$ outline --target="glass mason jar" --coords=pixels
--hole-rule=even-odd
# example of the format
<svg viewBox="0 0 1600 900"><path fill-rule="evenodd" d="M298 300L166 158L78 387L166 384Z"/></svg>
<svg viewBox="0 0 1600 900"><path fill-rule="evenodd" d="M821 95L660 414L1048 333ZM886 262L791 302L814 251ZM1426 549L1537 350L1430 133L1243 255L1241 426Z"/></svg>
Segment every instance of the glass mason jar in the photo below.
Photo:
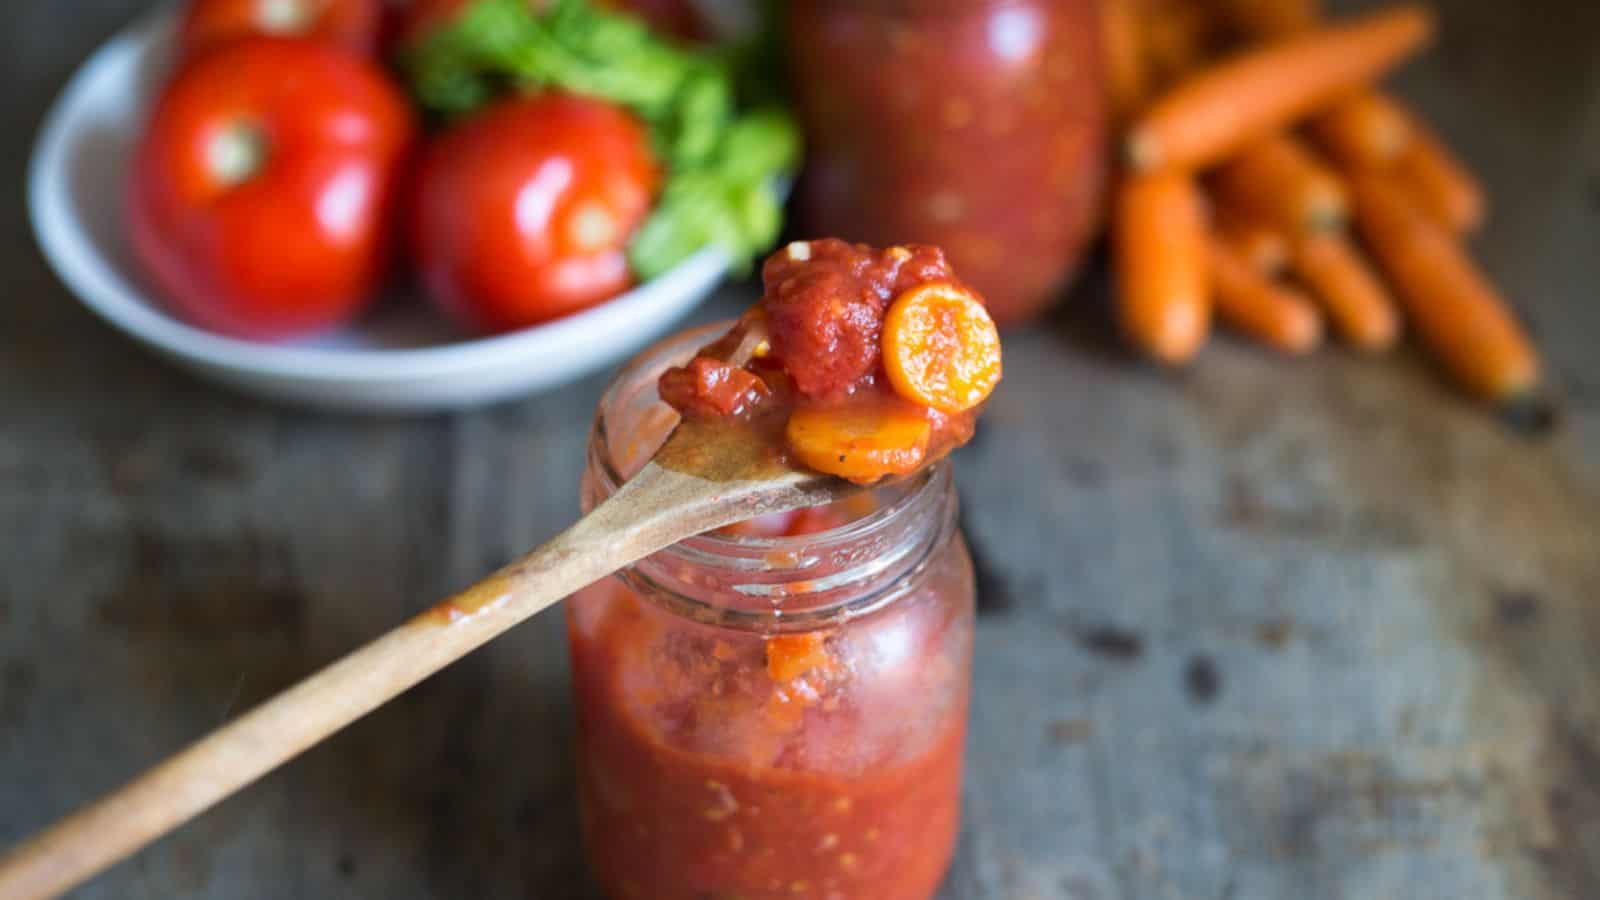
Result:
<svg viewBox="0 0 1600 900"><path fill-rule="evenodd" d="M795 0L789 4L787 39L792 87L808 140L806 167L796 191L799 222L805 232L879 245L912 242L940 245L964 279L985 295L995 320L1005 326L1031 319L1062 293L1097 226L1106 176L1107 115L1096 0Z"/></svg>
<svg viewBox="0 0 1600 900"><path fill-rule="evenodd" d="M839 504L805 517L822 531L787 538L720 532L685 541L581 592L566 603L578 728L579 791L584 840L593 869L614 900L794 900L928 900L949 864L957 833L962 759L970 680L974 592L970 560L955 524L956 500L949 467L941 464L902 485L875 490L868 502ZM622 371L600 400L582 488L585 510L604 499L653 452L676 417L657 397L657 377L727 329L726 323L679 334L642 353Z"/></svg>

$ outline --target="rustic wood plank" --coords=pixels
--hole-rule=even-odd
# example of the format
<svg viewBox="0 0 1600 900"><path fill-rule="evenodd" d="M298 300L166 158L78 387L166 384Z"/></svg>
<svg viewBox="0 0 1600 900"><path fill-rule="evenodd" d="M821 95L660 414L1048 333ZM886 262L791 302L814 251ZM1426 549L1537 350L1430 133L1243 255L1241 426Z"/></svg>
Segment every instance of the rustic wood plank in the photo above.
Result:
<svg viewBox="0 0 1600 900"><path fill-rule="evenodd" d="M1103 277L1089 277L1056 320L1008 344L1008 376L981 441L957 463L986 580L962 847L943 896L952 900L1306 897L1543 898L1600 896L1600 437L1600 262L1600 11L1591 5L1543 16L1477 0L1442 2L1443 47L1397 80L1491 185L1496 210L1478 251L1536 327L1569 409L1563 429L1543 442L1514 437L1465 405L1411 352L1375 362L1333 351L1287 363L1223 339L1187 374L1159 375L1127 359L1105 333ZM71 301L38 259L19 202L20 175L36 120L74 62L143 4L26 1L0 36L0 73L12 90L0 138L0 266L8 284L0 320L0 842L8 843L558 528L572 513L588 414L603 380L482 413L414 420L365 421L299 414L220 392L167 368L94 321ZM452 669L80 892L83 898L592 897L573 835L569 700L561 619L546 616ZM751 296L736 285L701 315L726 314Z"/></svg>

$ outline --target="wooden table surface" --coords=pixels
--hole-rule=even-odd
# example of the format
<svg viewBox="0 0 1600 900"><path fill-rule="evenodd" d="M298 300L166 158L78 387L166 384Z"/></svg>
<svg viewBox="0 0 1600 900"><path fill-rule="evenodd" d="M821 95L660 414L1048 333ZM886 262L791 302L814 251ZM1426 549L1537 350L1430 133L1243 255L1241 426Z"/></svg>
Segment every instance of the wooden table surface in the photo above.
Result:
<svg viewBox="0 0 1600 900"><path fill-rule="evenodd" d="M1600 6L1449 0L1441 46L1396 80L1489 182L1496 209L1478 252L1533 326L1567 410L1562 428L1540 441L1515 437L1457 398L1412 351L1373 361L1335 350L1290 363L1224 338L1185 374L1163 376L1132 361L1106 337L1104 277L1087 277L1055 320L1008 343L1007 377L982 440L958 458L968 529L985 569L963 837L945 899L1600 898L1600 291ZM76 61L143 6L135 0L16 0L0 33L0 278L0 845L13 842L513 554L552 535L570 516L597 377L556 394L457 417L374 421L304 414L222 392L166 366L87 315L44 266L25 221L20 178L39 117ZM545 615L456 666L80 891L81 898L569 898L590 896L574 834L570 713L562 618ZM700 316L725 315L753 295L737 285Z"/></svg>

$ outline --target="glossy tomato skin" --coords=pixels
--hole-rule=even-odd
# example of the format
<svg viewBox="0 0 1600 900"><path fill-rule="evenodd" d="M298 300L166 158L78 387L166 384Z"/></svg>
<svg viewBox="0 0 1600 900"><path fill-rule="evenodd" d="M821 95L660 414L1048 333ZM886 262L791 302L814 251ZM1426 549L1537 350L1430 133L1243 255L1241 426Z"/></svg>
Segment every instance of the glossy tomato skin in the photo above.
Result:
<svg viewBox="0 0 1600 900"><path fill-rule="evenodd" d="M414 256L428 294L444 308L473 330L496 332L515 329L571 313L614 296L633 283L625 252L626 241L649 212L660 177L643 127L627 113L602 101L553 93L500 101L442 135L424 150L419 164L413 214Z"/></svg>
<svg viewBox="0 0 1600 900"><path fill-rule="evenodd" d="M318 331L348 320L366 305L383 279L398 177L414 136L414 121L405 99L375 64L315 40L256 37L203 56L181 69L160 99L134 156L126 224L134 254L175 311L202 327L235 336L271 339Z"/></svg>
<svg viewBox="0 0 1600 900"><path fill-rule="evenodd" d="M181 56L189 58L250 36L302 37L327 41L364 55L376 52L384 8L383 0L190 0L185 11L180 31Z"/></svg>

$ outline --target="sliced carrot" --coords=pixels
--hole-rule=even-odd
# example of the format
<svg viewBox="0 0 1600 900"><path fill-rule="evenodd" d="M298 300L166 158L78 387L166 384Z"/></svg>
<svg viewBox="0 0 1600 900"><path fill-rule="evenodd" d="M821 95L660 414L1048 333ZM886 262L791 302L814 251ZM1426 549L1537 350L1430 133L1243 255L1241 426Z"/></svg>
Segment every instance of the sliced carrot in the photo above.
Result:
<svg viewBox="0 0 1600 900"><path fill-rule="evenodd" d="M1218 214L1216 228L1217 238L1259 274L1270 277L1280 274L1288 266L1291 243L1282 231L1267 224L1256 216L1222 207Z"/></svg>
<svg viewBox="0 0 1600 900"><path fill-rule="evenodd" d="M906 400L948 413L960 413L982 404L998 383L1002 374L1000 340L995 324L980 299L966 288L950 282L932 282L907 290L894 299L885 317L882 338L882 355L891 386Z"/></svg>
<svg viewBox="0 0 1600 900"><path fill-rule="evenodd" d="M1413 115L1410 119L1413 138L1395 164L1395 176L1406 184L1413 199L1428 216L1455 234L1471 233L1480 228L1486 216L1487 203L1484 191L1475 177L1427 126Z"/></svg>
<svg viewBox="0 0 1600 900"><path fill-rule="evenodd" d="M1232 29L1245 37L1255 39L1274 39L1314 29L1321 19L1320 0L1225 0L1222 11Z"/></svg>
<svg viewBox="0 0 1600 900"><path fill-rule="evenodd" d="M1242 145L1264 137L1315 110L1319 106L1376 78L1424 44L1433 32L1433 18L1419 6L1400 6L1315 30L1261 47L1195 73L1148 107L1129 131L1125 150L1129 164L1139 170L1201 167L1222 160Z"/></svg>
<svg viewBox="0 0 1600 900"><path fill-rule="evenodd" d="M1262 275L1221 241L1213 239L1208 248L1217 314L1228 324L1284 353L1299 354L1308 352L1320 344L1322 337L1321 317L1311 301L1295 290L1276 284Z"/></svg>
<svg viewBox="0 0 1600 900"><path fill-rule="evenodd" d="M1208 334L1211 311L1206 243L1206 214L1199 188L1188 175L1173 172L1128 178L1119 186L1114 227L1115 261L1119 285L1119 316L1123 330L1136 346L1163 362L1178 364L1195 356Z"/></svg>
<svg viewBox="0 0 1600 900"><path fill-rule="evenodd" d="M796 678L813 669L827 669L833 664L826 648L826 635L818 631L786 635L775 635L767 638L765 644L766 663L769 676L773 681L784 682Z"/></svg>
<svg viewBox="0 0 1600 900"><path fill-rule="evenodd" d="M931 428L926 411L896 398L869 397L838 406L803 407L792 413L786 427L787 444L797 459L810 468L863 484L870 484L887 476L906 474L916 469L926 457Z"/></svg>
<svg viewBox="0 0 1600 900"><path fill-rule="evenodd" d="M1539 364L1534 348L1500 296L1454 238L1409 202L1405 189L1390 176L1362 172L1353 181L1357 225L1364 241L1394 286L1414 329L1457 380L1471 393L1496 403L1517 400L1538 386Z"/></svg>
<svg viewBox="0 0 1600 900"><path fill-rule="evenodd" d="M1287 134L1278 134L1248 145L1218 170L1213 181L1221 205L1247 212L1288 234L1297 235L1340 227L1347 216L1347 197L1339 177L1297 139Z"/></svg>
<svg viewBox="0 0 1600 900"><path fill-rule="evenodd" d="M1386 96L1374 90L1362 90L1340 100L1310 120L1309 131L1320 147L1346 168L1364 167L1381 168L1392 164L1407 150L1412 138L1411 122L1405 111Z"/></svg>
<svg viewBox="0 0 1600 900"><path fill-rule="evenodd" d="M1142 25L1132 0L1103 0L1101 7L1102 44L1107 87L1113 109L1119 120L1125 120L1133 115L1142 105L1149 88L1149 72L1144 50Z"/></svg>
<svg viewBox="0 0 1600 900"><path fill-rule="evenodd" d="M1346 239L1339 234L1320 234L1301 239L1295 246L1293 264L1295 274L1317 297L1343 339L1356 348L1374 351L1387 349L1395 344L1401 329L1399 314L1387 290Z"/></svg>

